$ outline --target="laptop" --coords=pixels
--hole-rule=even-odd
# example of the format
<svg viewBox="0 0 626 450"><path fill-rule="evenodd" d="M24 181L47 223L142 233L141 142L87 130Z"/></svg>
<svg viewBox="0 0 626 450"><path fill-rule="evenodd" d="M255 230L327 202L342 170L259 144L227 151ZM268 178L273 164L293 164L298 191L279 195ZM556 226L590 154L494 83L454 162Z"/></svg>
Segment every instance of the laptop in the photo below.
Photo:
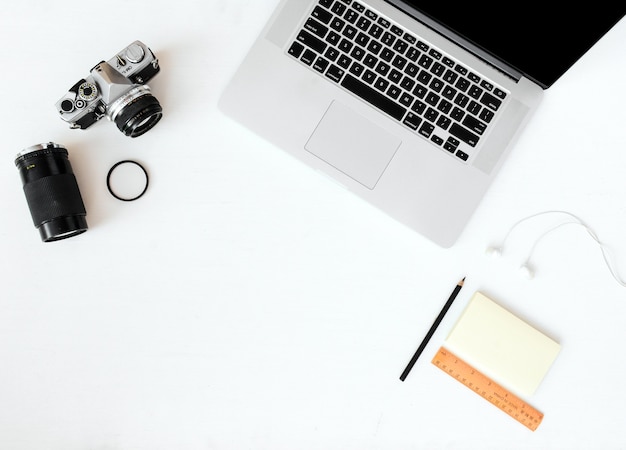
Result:
<svg viewBox="0 0 626 450"><path fill-rule="evenodd" d="M499 7L492 13L467 1L460 4L417 0L282 0L222 94L218 107L228 116L318 171L325 173L374 206L443 248L454 245L548 88L624 15L623 2L586 4L584 8L572 5L552 11L541 2L525 2L514 8Z"/></svg>

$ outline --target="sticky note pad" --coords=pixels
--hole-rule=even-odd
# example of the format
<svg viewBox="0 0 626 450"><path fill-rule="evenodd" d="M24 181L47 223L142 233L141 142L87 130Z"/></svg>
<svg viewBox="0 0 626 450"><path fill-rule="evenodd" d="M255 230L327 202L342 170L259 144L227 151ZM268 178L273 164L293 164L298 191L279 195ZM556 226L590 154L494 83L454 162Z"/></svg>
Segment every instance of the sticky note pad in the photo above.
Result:
<svg viewBox="0 0 626 450"><path fill-rule="evenodd" d="M475 368L489 374L495 381L503 384L522 395L531 396L536 390L554 361L560 350L560 345L499 305L480 292L476 292L445 341L445 346Z"/></svg>

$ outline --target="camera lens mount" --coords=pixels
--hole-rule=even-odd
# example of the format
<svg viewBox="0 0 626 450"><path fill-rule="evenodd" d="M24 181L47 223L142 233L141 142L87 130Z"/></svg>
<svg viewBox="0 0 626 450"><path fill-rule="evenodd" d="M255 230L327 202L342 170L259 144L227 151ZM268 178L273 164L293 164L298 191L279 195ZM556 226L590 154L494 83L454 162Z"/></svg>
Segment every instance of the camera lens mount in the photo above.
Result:
<svg viewBox="0 0 626 450"><path fill-rule="evenodd" d="M71 237L87 231L86 212L76 179L70 164L67 150L63 147L52 142L33 146L25 149L17 155L15 162L21 177L24 191L34 225L39 230L42 241L47 242L55 241Z"/></svg>
<svg viewBox="0 0 626 450"><path fill-rule="evenodd" d="M162 109L157 99L150 92L150 88L146 85L135 87L122 96L110 105L107 115L110 120L114 122L120 131L126 135L132 137L138 137L153 128L162 116Z"/></svg>

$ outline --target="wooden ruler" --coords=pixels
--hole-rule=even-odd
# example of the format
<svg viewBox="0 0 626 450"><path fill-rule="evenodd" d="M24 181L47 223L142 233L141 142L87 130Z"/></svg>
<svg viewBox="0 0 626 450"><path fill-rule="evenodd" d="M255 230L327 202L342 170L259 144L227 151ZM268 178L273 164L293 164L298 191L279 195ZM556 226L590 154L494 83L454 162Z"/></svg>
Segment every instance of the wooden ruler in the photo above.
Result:
<svg viewBox="0 0 626 450"><path fill-rule="evenodd" d="M441 347L431 362L440 369L454 378L463 384L531 430L535 431L543 419L543 414L512 393L489 378L465 362L443 347Z"/></svg>

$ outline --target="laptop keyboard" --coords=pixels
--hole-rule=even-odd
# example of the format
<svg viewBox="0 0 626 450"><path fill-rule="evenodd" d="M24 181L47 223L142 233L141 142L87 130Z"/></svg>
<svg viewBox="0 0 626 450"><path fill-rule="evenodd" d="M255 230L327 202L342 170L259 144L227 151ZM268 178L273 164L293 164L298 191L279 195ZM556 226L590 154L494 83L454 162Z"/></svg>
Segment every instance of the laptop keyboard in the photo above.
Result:
<svg viewBox="0 0 626 450"><path fill-rule="evenodd" d="M378 13L353 0L319 0L288 49L288 53L316 72L342 87L459 159L467 162L491 124L506 96L506 92L489 81L477 75L445 53L422 40Z"/></svg>

